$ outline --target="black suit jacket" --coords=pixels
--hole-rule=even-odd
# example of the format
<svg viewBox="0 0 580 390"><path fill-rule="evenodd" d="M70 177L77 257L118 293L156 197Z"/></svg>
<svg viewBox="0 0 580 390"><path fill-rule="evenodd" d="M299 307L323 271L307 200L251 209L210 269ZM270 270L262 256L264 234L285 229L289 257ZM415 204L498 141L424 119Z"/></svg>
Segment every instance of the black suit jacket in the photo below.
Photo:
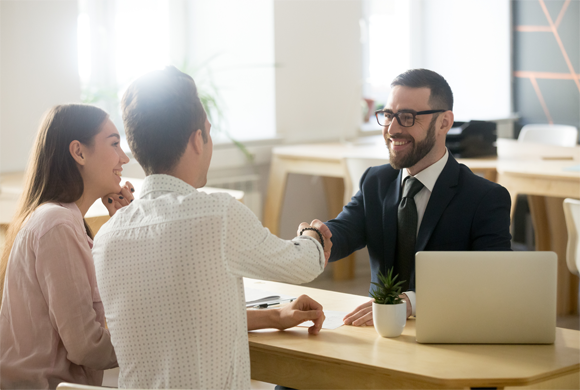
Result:
<svg viewBox="0 0 580 390"><path fill-rule="evenodd" d="M511 251L510 216L511 199L508 191L501 186L475 175L464 165L457 162L450 154L447 162L435 184L421 223L416 243L416 251ZM369 252L372 278L372 282L378 282L377 274L379 270L386 275L387 270L394 266L397 237L397 211L401 193L401 171L393 169L389 164L370 168L363 174L360 183L360 190L343 209L335 219L326 222L332 233L332 250L330 261L337 261L366 246ZM415 291L414 266L409 289Z"/></svg>

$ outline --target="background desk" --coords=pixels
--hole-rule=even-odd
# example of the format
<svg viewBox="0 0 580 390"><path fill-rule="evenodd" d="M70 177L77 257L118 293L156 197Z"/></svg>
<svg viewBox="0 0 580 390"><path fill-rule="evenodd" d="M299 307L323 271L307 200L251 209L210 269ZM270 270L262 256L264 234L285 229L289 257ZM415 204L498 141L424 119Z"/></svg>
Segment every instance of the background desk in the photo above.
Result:
<svg viewBox="0 0 580 390"><path fill-rule="evenodd" d="M557 313L565 315L578 312L578 277L570 273L566 264L567 232L563 210L563 198L580 198L580 172L564 171L566 167L580 163L580 161L561 160L547 161L529 160L527 161L501 161L498 165L498 174L497 181L510 192L513 208L518 194L527 194L534 227L536 251L555 251L558 256L558 290Z"/></svg>
<svg viewBox="0 0 580 390"><path fill-rule="evenodd" d="M15 213L18 201L23 190L24 180L24 172L14 172L0 175L0 234L4 232L11 221ZM90 208L85 216L85 220L95 235L102 225L110 219L107 208L98 199ZM243 202L244 191L231 190L208 187L205 187L198 190L208 193L221 192L228 193L238 200ZM144 179L130 178L122 178L122 183L128 181L132 183L136 190L134 194L135 198L139 197L141 187ZM0 240L0 247L3 241Z"/></svg>
<svg viewBox="0 0 580 390"><path fill-rule="evenodd" d="M391 339L380 337L372 327L360 327L344 326L334 330L322 330L318 336L308 335L306 328L293 328L283 332L270 330L249 332L252 379L298 388L359 389L366 388L399 389L418 388L423 389L446 388L543 386L556 389L579 389L580 367L580 331L558 328L555 345L448 345L418 344L415 340L414 320L409 320L402 336ZM367 301L368 297L357 296L278 283L245 279L245 286L297 296L307 294L322 304L326 310L350 311L359 304Z"/></svg>

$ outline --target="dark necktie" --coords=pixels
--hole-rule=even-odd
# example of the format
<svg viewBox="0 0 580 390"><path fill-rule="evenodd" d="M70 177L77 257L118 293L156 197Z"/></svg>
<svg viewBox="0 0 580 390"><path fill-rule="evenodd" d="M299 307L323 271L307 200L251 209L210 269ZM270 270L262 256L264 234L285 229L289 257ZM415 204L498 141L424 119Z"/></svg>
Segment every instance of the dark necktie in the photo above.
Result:
<svg viewBox="0 0 580 390"><path fill-rule="evenodd" d="M395 269L395 273L399 274L397 281L405 280L402 286L402 292L408 291L412 271L414 267L415 257L415 249L418 219L417 208L413 197L424 187L422 183L414 177L409 176L404 180L403 195L398 207L397 240Z"/></svg>

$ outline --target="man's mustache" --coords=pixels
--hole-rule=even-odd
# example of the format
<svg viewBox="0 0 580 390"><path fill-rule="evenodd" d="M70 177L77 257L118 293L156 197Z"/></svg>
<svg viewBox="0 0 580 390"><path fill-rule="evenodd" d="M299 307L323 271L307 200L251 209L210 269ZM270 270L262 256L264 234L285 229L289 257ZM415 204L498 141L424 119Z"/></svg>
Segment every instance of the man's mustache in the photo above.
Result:
<svg viewBox="0 0 580 390"><path fill-rule="evenodd" d="M387 137L387 140L407 140L413 142L414 142L414 140L411 136L400 134L396 134L392 135L388 135Z"/></svg>

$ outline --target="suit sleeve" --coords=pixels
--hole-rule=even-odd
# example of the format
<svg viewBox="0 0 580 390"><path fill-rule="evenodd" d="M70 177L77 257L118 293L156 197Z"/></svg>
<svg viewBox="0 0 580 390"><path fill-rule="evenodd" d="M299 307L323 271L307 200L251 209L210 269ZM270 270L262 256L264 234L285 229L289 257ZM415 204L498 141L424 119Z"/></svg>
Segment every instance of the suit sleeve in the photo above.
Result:
<svg viewBox="0 0 580 390"><path fill-rule="evenodd" d="M331 262L336 261L348 256L357 250L364 248L367 243L365 212L365 198L364 181L371 168L368 168L361 177L359 191L352 197L350 202L344 206L342 212L334 219L327 221L326 224L332 232L332 236L331 240L333 245L331 255L329 261Z"/></svg>
<svg viewBox="0 0 580 390"><path fill-rule="evenodd" d="M476 251L507 251L511 250L510 218L511 200L509 193L504 187L497 185L492 188L483 198L476 211L473 221L471 243L471 250Z"/></svg>

